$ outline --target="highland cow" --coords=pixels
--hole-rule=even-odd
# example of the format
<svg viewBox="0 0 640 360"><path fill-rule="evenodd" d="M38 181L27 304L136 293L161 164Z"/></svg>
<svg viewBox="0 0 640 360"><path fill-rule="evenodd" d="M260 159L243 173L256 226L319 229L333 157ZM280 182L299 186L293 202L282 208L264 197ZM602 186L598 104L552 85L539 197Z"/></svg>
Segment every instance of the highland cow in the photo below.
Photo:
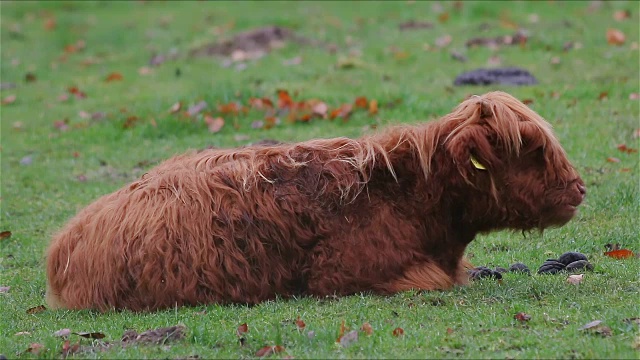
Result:
<svg viewBox="0 0 640 360"><path fill-rule="evenodd" d="M220 303L253 304L278 297L344 295L365 292L388 294L411 289L446 289L467 283L469 263L463 257L465 249L477 234L503 229L530 230L563 225L574 216L585 195L585 186L552 132L549 123L512 96L500 91L468 98L442 119L413 126L398 126L354 140L347 138L319 139L296 143L253 146L237 149L213 149L177 156L157 166L129 185L92 203L76 215L53 239L47 253L47 301L51 308L146 311L185 305Z"/></svg>

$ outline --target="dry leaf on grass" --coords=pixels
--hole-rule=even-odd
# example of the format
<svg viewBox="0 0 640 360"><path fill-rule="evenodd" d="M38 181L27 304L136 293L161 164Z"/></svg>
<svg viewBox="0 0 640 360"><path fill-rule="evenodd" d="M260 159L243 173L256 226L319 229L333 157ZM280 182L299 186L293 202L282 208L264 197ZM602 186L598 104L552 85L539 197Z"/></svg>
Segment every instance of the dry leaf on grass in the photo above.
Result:
<svg viewBox="0 0 640 360"><path fill-rule="evenodd" d="M66 337L70 335L72 333L70 329L66 328L64 329L62 329L55 332L54 333L53 335L57 337Z"/></svg>
<svg viewBox="0 0 640 360"><path fill-rule="evenodd" d="M572 275L568 276L567 281L567 283L574 285L578 285L582 282L584 274L578 274L576 275Z"/></svg>
<svg viewBox="0 0 640 360"><path fill-rule="evenodd" d="M29 314L35 314L43 312L48 309L43 305L38 305L40 306L33 307L26 310L26 313Z"/></svg>
<svg viewBox="0 0 640 360"><path fill-rule="evenodd" d="M604 325L601 320L597 320L590 322L582 326L579 330L589 332L591 333L600 335L604 337L608 337L612 335L612 331L609 327Z"/></svg>
<svg viewBox="0 0 640 360"><path fill-rule="evenodd" d="M631 258L635 255L634 254L631 250L625 249L617 249L619 250L614 250L606 252L603 254L606 256L617 259L624 259Z"/></svg>
<svg viewBox="0 0 640 360"><path fill-rule="evenodd" d="M6 105L8 105L14 103L18 97L14 94L7 96L1 100L1 104Z"/></svg>
<svg viewBox="0 0 640 360"><path fill-rule="evenodd" d="M366 322L362 325L361 329L364 333L368 335L372 335L373 333L373 328L370 323Z"/></svg>
<svg viewBox="0 0 640 360"><path fill-rule="evenodd" d="M41 353L41 352L45 350L45 346L39 343L33 343L29 345L29 347L24 351L27 353L31 353L36 355Z"/></svg>
<svg viewBox="0 0 640 360"><path fill-rule="evenodd" d="M625 40L625 34L621 31L617 29L610 29L612 28L608 29L606 34L607 42L612 45L616 45L619 46L624 44Z"/></svg>
<svg viewBox="0 0 640 360"><path fill-rule="evenodd" d="M187 115L190 117L196 115L202 111L207 107L207 105L206 101L203 100L192 106L187 110Z"/></svg>
<svg viewBox="0 0 640 360"><path fill-rule="evenodd" d="M123 80L123 75L117 72L112 72L114 73L110 73L105 79L105 82L110 82L119 81Z"/></svg>
<svg viewBox="0 0 640 360"><path fill-rule="evenodd" d="M175 102L177 103L173 104L169 110L169 111L171 114L176 113L181 110L182 106L182 102Z"/></svg>
<svg viewBox="0 0 640 360"><path fill-rule="evenodd" d="M340 341L339 342L341 346L346 347L350 345L358 340L358 331L354 330L347 333L340 337Z"/></svg>
<svg viewBox="0 0 640 360"><path fill-rule="evenodd" d="M174 326L145 331L139 334L133 330L128 330L123 334L121 342L128 344L163 344L172 341L176 341L184 338L186 329L185 325L178 325Z"/></svg>
<svg viewBox="0 0 640 360"><path fill-rule="evenodd" d="M217 133L221 130L225 123L223 118L219 117L214 118L208 115L205 115L204 120L207 125L209 132L213 133Z"/></svg>
<svg viewBox="0 0 640 360"><path fill-rule="evenodd" d="M236 335L240 337L241 336L249 331L247 323L244 323L239 326L238 327L236 331Z"/></svg>
<svg viewBox="0 0 640 360"><path fill-rule="evenodd" d="M92 339L103 339L105 336L106 335L100 332L74 332L72 333L81 337Z"/></svg>
<svg viewBox="0 0 640 360"><path fill-rule="evenodd" d="M10 231L4 231L0 232L0 240L3 240L8 239L12 236L12 232Z"/></svg>
<svg viewBox="0 0 640 360"><path fill-rule="evenodd" d="M284 351L286 349L282 346L279 345L275 346L265 346L257 351L255 355L255 356L260 357L265 357L274 354L279 353Z"/></svg>
<svg viewBox="0 0 640 360"><path fill-rule="evenodd" d="M514 315L514 319L515 319L521 322L526 322L530 320L531 318L531 316L523 312L518 312L518 313Z"/></svg>

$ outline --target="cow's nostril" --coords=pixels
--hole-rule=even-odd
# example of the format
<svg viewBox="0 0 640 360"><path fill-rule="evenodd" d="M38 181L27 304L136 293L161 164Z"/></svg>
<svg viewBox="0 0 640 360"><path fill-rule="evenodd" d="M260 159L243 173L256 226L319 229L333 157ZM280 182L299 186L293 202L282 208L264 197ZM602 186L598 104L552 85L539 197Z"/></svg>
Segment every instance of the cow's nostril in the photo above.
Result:
<svg viewBox="0 0 640 360"><path fill-rule="evenodd" d="M581 195L585 196L586 194L586 187L584 185L578 184L577 183L577 187L579 191L581 194Z"/></svg>

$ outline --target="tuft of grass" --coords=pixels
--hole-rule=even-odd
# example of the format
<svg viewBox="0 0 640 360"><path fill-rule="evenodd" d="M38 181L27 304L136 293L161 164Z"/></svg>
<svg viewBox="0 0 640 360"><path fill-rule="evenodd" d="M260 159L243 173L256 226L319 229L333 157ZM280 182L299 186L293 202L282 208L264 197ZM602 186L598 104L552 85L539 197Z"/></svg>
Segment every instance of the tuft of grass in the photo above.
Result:
<svg viewBox="0 0 640 360"><path fill-rule="evenodd" d="M30 2L4 1L0 3L0 79L16 87L0 91L1 100L15 94L16 102L1 105L1 196L0 231L13 231L11 238L0 240L0 286L10 286L9 292L0 294L0 352L9 358L60 358L63 341L52 334L62 328L105 333L105 341L82 339L85 351L71 356L78 358L249 358L264 346L281 345L286 350L271 357L322 358L638 358L638 324L624 319L638 317L639 260L615 260L603 255L605 243L619 243L639 253L639 153L622 153L615 147L621 143L638 150L639 102L629 97L640 90L638 39L640 10L636 2L461 2L293 2ZM544 260L568 251L584 252L595 266L579 286L567 285L564 276L506 274L502 282L483 280L446 292L407 292L388 297L361 294L337 299L281 299L251 307L212 305L138 314L129 312L49 311L27 315L27 309L42 304L45 284L44 251L52 234L80 209L98 197L119 188L165 158L194 148L239 146L266 138L292 142L316 137L355 136L387 124L427 121L445 114L468 95L499 89L533 101L530 106L547 118L588 185L588 197L577 218L562 228L527 234L504 232L480 236L467 249L475 265L506 266L521 260L534 271ZM226 124L218 134L209 133L201 117L189 121L168 112L177 101L188 107L204 99L210 107L253 97L275 97L276 89L286 89L298 99L319 98L334 108L362 96L378 100L381 106L376 117L359 112L346 121L315 120L308 123L282 123L269 130L251 128L261 114L225 118ZM221 59L187 57L189 50L248 29L269 25L286 26L301 36L317 41L316 45L287 44L256 61L247 61L245 70L221 66ZM526 67L540 82L534 87L452 87L454 77L464 71L485 66L496 56L503 65ZM184 323L188 332L184 340L159 346L113 346L102 352L98 344L117 342L127 328L141 331ZM465 48L468 38L510 35L520 26L531 34L525 46ZM360 331L358 340L345 348L336 343L343 320L348 330L357 330L367 321L375 331L369 336ZM142 76L138 71L156 54L179 54ZM600 320L612 330L609 337L579 328L592 320ZM398 24L410 20L432 22L431 29L399 31ZM626 34L624 45L608 45L605 32L612 27ZM57 100L73 85L88 95L85 99ZM245 321L249 328L242 347L235 330ZM103 80L113 71L122 74L124 80L108 83ZM512 317L520 311L531 315L531 320L523 324ZM65 53L65 47L83 41L85 47L73 53ZM451 59L451 50L462 52L468 60L463 63ZM45 345L39 354L25 352L33 342ZM301 65L285 66L283 61L301 55ZM449 34L453 41L440 49L436 41ZM104 112L101 120L86 119L84 113ZM69 129L62 132L54 126L56 121L67 121ZM630 18L616 21L614 13L627 10ZM139 118L132 128L122 127L131 115ZM298 317L307 324L303 331L294 324ZM336 65L346 60L355 64L349 69ZM404 329L404 336L392 336L396 327ZM26 82L26 73L35 74L36 82ZM318 44L336 47L335 54ZM400 99L394 107L382 106Z"/></svg>

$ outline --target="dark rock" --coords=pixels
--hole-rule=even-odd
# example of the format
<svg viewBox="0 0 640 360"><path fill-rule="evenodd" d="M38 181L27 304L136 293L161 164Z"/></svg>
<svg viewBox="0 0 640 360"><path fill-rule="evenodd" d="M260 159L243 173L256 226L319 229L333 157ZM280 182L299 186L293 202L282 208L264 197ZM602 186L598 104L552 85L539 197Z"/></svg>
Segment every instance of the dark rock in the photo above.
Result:
<svg viewBox="0 0 640 360"><path fill-rule="evenodd" d="M509 267L509 271L512 272L520 272L530 274L530 270L525 264L518 262L513 264Z"/></svg>
<svg viewBox="0 0 640 360"><path fill-rule="evenodd" d="M575 261L570 263L571 264L566 265L565 270L568 271L574 271L584 269L589 270L593 270L593 265L586 260L579 260Z"/></svg>
<svg viewBox="0 0 640 360"><path fill-rule="evenodd" d="M499 273L502 274L507 272L508 270L502 267L496 267L494 270L494 271Z"/></svg>
<svg viewBox="0 0 640 360"><path fill-rule="evenodd" d="M557 261L567 265L576 261L583 260L587 261L588 260L586 256L584 254L576 252L566 252L559 257Z"/></svg>
<svg viewBox="0 0 640 360"><path fill-rule="evenodd" d="M538 274L555 274L565 269L565 265L564 264L552 259L548 259L548 260L544 262L540 268L538 270Z"/></svg>
<svg viewBox="0 0 640 360"><path fill-rule="evenodd" d="M483 266L482 266L469 270L470 279L475 280L488 277L492 277L496 279L502 279L502 274L498 272Z"/></svg>
<svg viewBox="0 0 640 360"><path fill-rule="evenodd" d="M490 85L494 84L509 85L533 85L538 83L537 79L526 70L518 68L513 67L509 68L478 69L463 73L456 78L453 85Z"/></svg>

